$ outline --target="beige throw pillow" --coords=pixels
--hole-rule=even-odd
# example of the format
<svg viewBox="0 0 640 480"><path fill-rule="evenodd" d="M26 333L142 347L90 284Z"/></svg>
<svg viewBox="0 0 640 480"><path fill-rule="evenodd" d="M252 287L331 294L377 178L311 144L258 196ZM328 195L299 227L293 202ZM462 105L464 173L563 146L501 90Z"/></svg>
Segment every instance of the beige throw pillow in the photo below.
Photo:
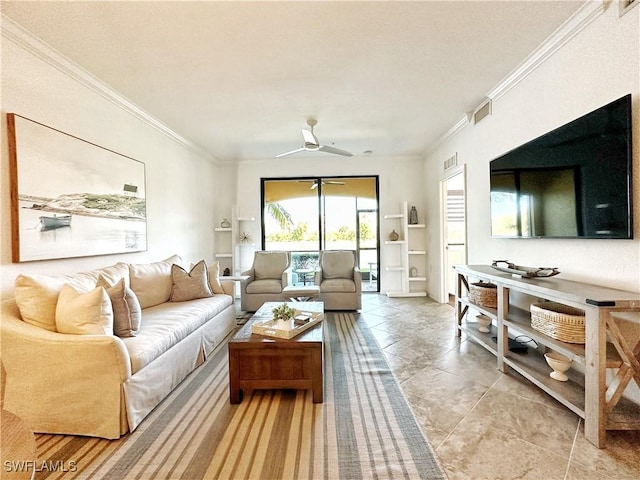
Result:
<svg viewBox="0 0 640 480"><path fill-rule="evenodd" d="M130 264L129 268L131 288L137 296L142 309L148 308L169 301L172 289L171 266L174 264L181 264L181 258L175 255L163 261L144 264Z"/></svg>
<svg viewBox="0 0 640 480"><path fill-rule="evenodd" d="M114 320L113 328L114 334L120 337L129 337L136 336L140 328L142 316L142 312L139 301L132 290L126 286L124 278L120 279L115 285L111 286L105 277L101 275L98 280L96 287L104 287L111 301Z"/></svg>
<svg viewBox="0 0 640 480"><path fill-rule="evenodd" d="M171 275L173 284L171 294L170 301L175 302L181 302L196 299L210 297L214 295L209 284L207 268L205 261L201 260L192 268L190 272L186 272L182 267L174 264L171 268Z"/></svg>
<svg viewBox="0 0 640 480"><path fill-rule="evenodd" d="M98 287L87 293L80 293L68 284L63 286L60 292L56 309L56 325L58 332L62 333L84 335L113 335L113 313L110 299L103 287Z"/></svg>
<svg viewBox="0 0 640 480"><path fill-rule="evenodd" d="M214 294L226 294L220 282L220 274L219 261L214 261L208 268L208 277L211 288Z"/></svg>

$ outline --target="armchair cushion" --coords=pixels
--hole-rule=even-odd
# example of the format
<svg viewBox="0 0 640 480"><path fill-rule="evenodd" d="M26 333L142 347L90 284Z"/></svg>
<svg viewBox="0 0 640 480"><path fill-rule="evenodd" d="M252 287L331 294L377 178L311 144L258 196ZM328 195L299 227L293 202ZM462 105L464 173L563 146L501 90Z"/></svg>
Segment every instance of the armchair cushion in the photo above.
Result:
<svg viewBox="0 0 640 480"><path fill-rule="evenodd" d="M353 251L325 251L320 259L321 263L320 266L323 279L331 279L344 278L353 279L355 264L355 259Z"/></svg>
<svg viewBox="0 0 640 480"><path fill-rule="evenodd" d="M278 294L282 292L283 288L281 279L263 279L259 280L256 280L247 284L246 289L246 293L253 294L272 294L270 293Z"/></svg>
<svg viewBox="0 0 640 480"><path fill-rule="evenodd" d="M354 281L350 279L341 278L339 279L328 279L323 281L320 287L321 292L328 293L352 293L356 292L356 285Z"/></svg>
<svg viewBox="0 0 640 480"><path fill-rule="evenodd" d="M262 251L256 253L253 266L254 274L256 280L265 279L276 279L280 280L282 277L282 273L289 267L289 259L286 253L282 252L272 252Z"/></svg>

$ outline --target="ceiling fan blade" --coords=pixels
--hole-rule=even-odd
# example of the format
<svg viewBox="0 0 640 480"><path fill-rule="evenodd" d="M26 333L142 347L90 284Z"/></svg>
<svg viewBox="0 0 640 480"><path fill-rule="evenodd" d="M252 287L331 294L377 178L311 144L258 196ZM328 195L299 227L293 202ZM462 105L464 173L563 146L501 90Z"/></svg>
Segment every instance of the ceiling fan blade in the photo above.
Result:
<svg viewBox="0 0 640 480"><path fill-rule="evenodd" d="M317 138L311 131L302 129L302 132L305 143L306 144L319 145L319 142Z"/></svg>
<svg viewBox="0 0 640 480"><path fill-rule="evenodd" d="M324 183L332 185L345 185L345 182L335 181L325 181L327 182L322 182Z"/></svg>
<svg viewBox="0 0 640 480"><path fill-rule="evenodd" d="M318 182L313 182L311 186L310 185L310 190L313 190L317 188L318 186Z"/></svg>
<svg viewBox="0 0 640 480"><path fill-rule="evenodd" d="M353 153L340 149L331 146L323 145L319 147L319 151L350 157L353 156Z"/></svg>
<svg viewBox="0 0 640 480"><path fill-rule="evenodd" d="M305 151L305 148L298 148L298 149L276 155L276 158L278 158L286 156L300 152Z"/></svg>

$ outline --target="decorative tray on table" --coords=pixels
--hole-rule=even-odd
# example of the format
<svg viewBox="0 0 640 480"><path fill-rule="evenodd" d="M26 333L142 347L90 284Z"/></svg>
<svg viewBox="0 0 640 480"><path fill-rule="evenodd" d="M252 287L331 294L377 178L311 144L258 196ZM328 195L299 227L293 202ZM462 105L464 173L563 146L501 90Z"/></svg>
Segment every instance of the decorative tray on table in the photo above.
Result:
<svg viewBox="0 0 640 480"><path fill-rule="evenodd" d="M295 317L287 320L266 318L257 320L251 327L252 333L275 338L290 339L300 334L320 322L324 319L324 313L297 311Z"/></svg>
<svg viewBox="0 0 640 480"><path fill-rule="evenodd" d="M519 266L506 260L494 260L492 263L492 267L500 271L523 277L524 278L551 277L559 274L560 273L556 267L531 267Z"/></svg>

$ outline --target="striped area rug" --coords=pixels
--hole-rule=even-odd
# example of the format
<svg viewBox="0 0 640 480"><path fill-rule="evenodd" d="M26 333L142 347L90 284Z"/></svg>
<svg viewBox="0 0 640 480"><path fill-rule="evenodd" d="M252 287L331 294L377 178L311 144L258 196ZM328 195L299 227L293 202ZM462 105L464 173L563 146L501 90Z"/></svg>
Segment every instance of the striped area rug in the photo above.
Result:
<svg viewBox="0 0 640 480"><path fill-rule="evenodd" d="M91 479L361 479L405 478L410 479L446 479L431 447L425 439L375 339L359 316L351 313L328 313L325 322L325 403L313 405L310 391L273 390L257 391L245 396L240 405L230 405L228 398L228 368L226 348L222 349L189 376L134 432L114 441L84 437L37 434L38 462L37 480L66 478Z"/></svg>

